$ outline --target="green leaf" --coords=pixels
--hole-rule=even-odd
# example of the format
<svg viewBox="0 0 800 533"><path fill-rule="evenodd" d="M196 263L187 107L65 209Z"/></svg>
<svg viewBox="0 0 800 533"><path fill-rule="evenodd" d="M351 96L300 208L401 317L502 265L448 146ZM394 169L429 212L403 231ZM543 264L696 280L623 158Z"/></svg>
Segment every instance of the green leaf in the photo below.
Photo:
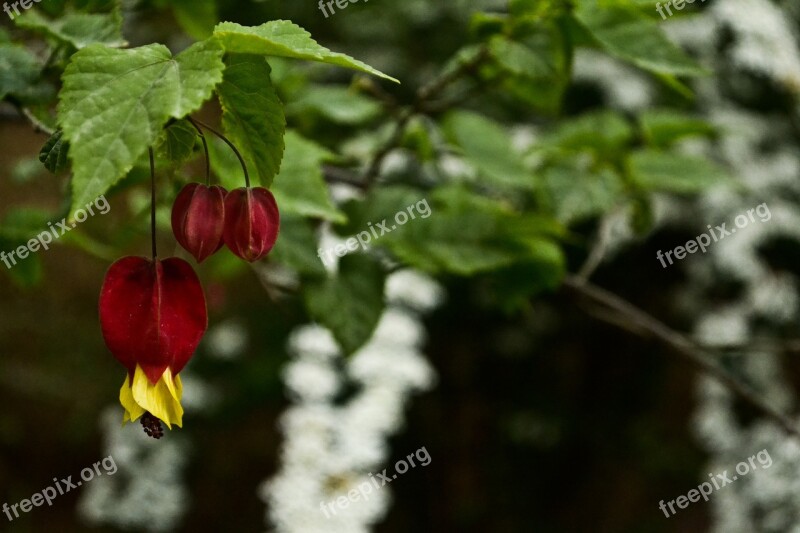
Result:
<svg viewBox="0 0 800 533"><path fill-rule="evenodd" d="M169 118L180 118L197 109L210 97L214 88L221 79L224 66L221 60L222 50L214 40L196 43L173 59L168 49L162 45L150 45L134 49L118 50L94 44L74 54L64 74L59 106L59 122L64 131L64 138L69 141L73 173L72 186L74 209L79 208L105 192L130 170L137 161L155 141Z"/></svg>
<svg viewBox="0 0 800 533"><path fill-rule="evenodd" d="M705 159L651 150L642 150L632 154L629 161L629 171L635 184L647 191L661 191L679 193L696 193L722 182L732 180L727 171L718 165Z"/></svg>
<svg viewBox="0 0 800 533"><path fill-rule="evenodd" d="M41 258L36 255L32 254L22 260L17 260L17 264L7 271L13 283L23 289L28 289L37 286L43 279L44 270L42 264Z"/></svg>
<svg viewBox="0 0 800 533"><path fill-rule="evenodd" d="M12 44L0 44L0 101L8 94L15 94L24 92L39 79L41 68L35 55L24 47Z"/></svg>
<svg viewBox="0 0 800 533"><path fill-rule="evenodd" d="M530 189L535 187L535 177L523 164L521 156L512 149L510 136L499 124L479 114L463 111L449 113L444 122L444 128L450 139L463 150L464 155L491 184L503 187Z"/></svg>
<svg viewBox="0 0 800 533"><path fill-rule="evenodd" d="M123 47L128 44L121 35L122 17L118 9L108 14L87 13L68 11L52 19L43 16L36 9L31 9L15 19L15 23L21 28L28 29L81 49L93 43L100 43L110 47Z"/></svg>
<svg viewBox="0 0 800 533"><path fill-rule="evenodd" d="M544 174L545 190L549 197L549 202L558 220L563 223L568 224L604 214L617 205L624 196L625 190L621 179L613 172L607 169L595 173L569 166L556 166L547 169Z"/></svg>
<svg viewBox="0 0 800 533"><path fill-rule="evenodd" d="M65 170L68 165L67 156L69 148L69 144L63 140L63 130L57 130L46 142L39 154L39 159L49 171L55 174L59 173Z"/></svg>
<svg viewBox="0 0 800 533"><path fill-rule="evenodd" d="M340 223L345 221L345 215L333 205L326 182L325 183L321 169L321 162L334 156L324 148L292 131L288 131L285 138L286 149L280 174L271 187L282 214L287 213L308 217L325 219Z"/></svg>
<svg viewBox="0 0 800 533"><path fill-rule="evenodd" d="M270 253L270 260L283 265L305 275L317 277L324 276L326 272L317 250L318 241L313 226L309 221L299 217L285 214L283 206L279 204L281 208L280 236L274 248Z"/></svg>
<svg viewBox="0 0 800 533"><path fill-rule="evenodd" d="M176 164L180 164L186 161L192 156L194 147L198 136L197 130L186 120L179 120L172 124L164 130L163 134L158 146L158 151L160 155Z"/></svg>
<svg viewBox="0 0 800 533"><path fill-rule="evenodd" d="M179 95L176 107L172 112L170 116L174 118L181 118L199 109L205 101L209 99L217 86L223 79L223 71L227 68L222 59L224 52L216 38L211 38L204 41L197 42L176 56L174 69L178 82L177 88Z"/></svg>
<svg viewBox="0 0 800 533"><path fill-rule="evenodd" d="M212 35L214 27L218 20L217 12L217 8L215 0L171 0L170 3L177 21L187 34L196 39L206 39Z"/></svg>
<svg viewBox="0 0 800 533"><path fill-rule="evenodd" d="M599 6L597 0L585 0L579 3L574 16L593 37L608 53L646 70L656 73L679 76L695 76L706 75L707 71L666 38L658 24L638 12L633 7Z"/></svg>
<svg viewBox="0 0 800 533"><path fill-rule="evenodd" d="M28 252L25 258L21 259L17 252L18 247L27 247L27 243L39 234L48 232L47 223L54 218L54 213L38 209L24 207L11 210L5 215L0 223L0 250L2 259L0 270L6 271L14 284L23 289L32 287L40 283L43 277L43 271L41 259L38 254L42 253L45 249L41 248L36 252Z"/></svg>
<svg viewBox="0 0 800 533"><path fill-rule="evenodd" d="M494 296L503 310L508 313L512 313L526 306L531 298L542 292L557 289L560 285L566 272L566 262L561 247L550 241L541 240L531 244L531 259L526 262L521 262L499 270L491 274L489 279L494 290Z"/></svg>
<svg viewBox="0 0 800 533"><path fill-rule="evenodd" d="M219 23L214 30L214 35L218 36L226 50L230 52L276 56L316 61L343 67L375 75L399 83L396 79L389 76L360 61L354 59L344 54L333 52L318 44L307 31L292 22L284 20L275 20L252 28L229 22Z"/></svg>
<svg viewBox="0 0 800 533"><path fill-rule="evenodd" d="M565 37L564 32L560 25L535 18L518 19L511 36L497 36L489 42L490 51L501 72L495 73L496 82L504 95L508 95L542 113L556 115L560 110L565 91L570 80L570 71L573 43Z"/></svg>
<svg viewBox="0 0 800 533"><path fill-rule="evenodd" d="M265 59L254 55L229 54L226 59L227 66L218 93L223 112L222 122L225 130L233 144L238 147L246 161L249 169L254 172L263 186L268 187L279 170L284 149L284 136L286 123L282 105L270 81L270 68Z"/></svg>
<svg viewBox="0 0 800 533"><path fill-rule="evenodd" d="M377 117L381 112L380 104L364 96L346 88L338 86L321 86L317 85L309 88L287 106L287 114L298 114L312 111L336 123L348 125L358 125Z"/></svg>
<svg viewBox="0 0 800 533"><path fill-rule="evenodd" d="M369 340L373 333L385 306L384 293L385 273L379 264L367 255L361 254L344 257L340 260L338 275L321 281L313 281L306 284L304 292L305 302L310 315L318 322L330 329L346 354L351 354Z"/></svg>
<svg viewBox="0 0 800 533"><path fill-rule="evenodd" d="M54 216L56 216L53 212L35 208L24 207L11 210L4 216L0 225L0 238L22 245L40 233L48 231L48 222L52 222Z"/></svg>
<svg viewBox="0 0 800 533"><path fill-rule="evenodd" d="M521 43L511 40L504 36L496 36L490 40L489 47L493 57L497 60L500 65L513 74L533 79L546 79L555 77L559 72L559 66L554 64L555 54L546 54L538 53Z"/></svg>
<svg viewBox="0 0 800 533"><path fill-rule="evenodd" d="M619 151L633 139L633 130L627 121L615 112L605 110L603 111L589 113L563 121L556 130L544 138L543 144L556 146L560 149L570 151L589 149L594 150L602 156L608 156L610 152Z"/></svg>
<svg viewBox="0 0 800 533"><path fill-rule="evenodd" d="M714 127L706 121L696 117L672 110L665 109L645 111L639 118L645 137L649 143L659 147L665 147L678 140L692 136L712 136L715 132Z"/></svg>
<svg viewBox="0 0 800 533"><path fill-rule="evenodd" d="M549 240L558 227L554 222L530 215L521 215L500 202L480 196L464 188L455 186L442 187L423 197L420 191L403 187L393 186L374 190L365 201L352 202L344 207L350 221L342 230L354 235L361 234L370 246L380 246L389 249L400 261L433 274L449 273L466 276L495 270L530 259L532 246ZM401 212L408 214L413 205L414 215L403 224L397 214ZM377 238L368 237L372 228L376 228Z"/></svg>
<svg viewBox="0 0 800 533"><path fill-rule="evenodd" d="M215 136L206 134L210 156L210 164L212 172L219 180L219 184L228 190L245 186L244 175L240 163L230 148L222 141Z"/></svg>

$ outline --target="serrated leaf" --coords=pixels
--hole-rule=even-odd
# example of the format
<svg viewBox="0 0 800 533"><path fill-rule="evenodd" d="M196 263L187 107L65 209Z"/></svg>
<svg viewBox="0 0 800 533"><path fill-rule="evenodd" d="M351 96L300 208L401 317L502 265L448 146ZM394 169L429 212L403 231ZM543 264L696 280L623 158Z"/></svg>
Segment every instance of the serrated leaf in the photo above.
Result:
<svg viewBox="0 0 800 533"><path fill-rule="evenodd" d="M449 273L464 276L493 271L530 259L532 242L550 241L558 226L554 222L530 215L522 216L497 201L480 196L462 187L450 186L438 188L425 198L420 191L404 187L392 186L374 190L364 201L348 203L344 208L349 220L342 231L354 236L363 231L368 236L370 227L387 229L377 229L378 238L369 241L367 245L387 248L402 262L433 274ZM405 224L399 224L397 213L408 213L410 206L414 207L414 217L409 216Z"/></svg>
<svg viewBox="0 0 800 533"><path fill-rule="evenodd" d="M354 59L344 54L333 52L317 43L305 29L289 21L277 19L253 28L230 22L222 22L215 27L214 32L228 52L286 57L322 62L371 74L399 83L397 80L360 61Z"/></svg>
<svg viewBox="0 0 800 533"><path fill-rule="evenodd" d="M63 138L63 130L57 130L46 142L39 154L39 159L50 172L56 174L61 172L67 168L68 164L67 155L68 155L69 145Z"/></svg>
<svg viewBox="0 0 800 533"><path fill-rule="evenodd" d="M178 86L180 93L176 107L172 112L170 116L174 118L181 118L199 109L205 101L209 99L217 86L223 79L223 72L226 66L223 60L224 51L217 39L212 38L195 43L175 57L176 74L180 82Z"/></svg>
<svg viewBox="0 0 800 533"><path fill-rule="evenodd" d="M514 75L522 76L533 79L544 79L554 77L558 74L558 68L553 63L554 59L553 54L537 54L530 48L521 43L513 41L504 36L495 36L489 42L489 48L493 56L498 62L502 66Z"/></svg>
<svg viewBox="0 0 800 533"><path fill-rule="evenodd" d="M585 0L577 5L575 16L579 22L608 53L633 64L645 70L665 75L684 76L699 76L708 72L666 38L658 24L639 13L633 7L607 6L600 6L596 0Z"/></svg>
<svg viewBox="0 0 800 533"><path fill-rule="evenodd" d="M180 118L197 109L210 97L214 88L221 79L224 66L221 60L223 51L213 39L195 44L174 58L164 45L152 45L126 50L111 49L97 44L88 46L74 55L64 74L59 106L59 122L64 131L64 138L70 142L70 157L74 174L72 179L73 205L75 209L92 201L123 177L154 142L169 118Z"/></svg>
<svg viewBox="0 0 800 533"><path fill-rule="evenodd" d="M711 136L716 132L713 126L700 118L672 110L665 109L646 111L639 117L646 140L657 147L665 147L678 140L692 136Z"/></svg>
<svg viewBox="0 0 800 533"><path fill-rule="evenodd" d="M318 241L312 224L307 220L296 216L286 215L283 205L279 203L281 210L281 224L280 237L270 254L270 260L295 270L303 275L319 277L325 275L326 271L321 259L318 255L317 246Z"/></svg>
<svg viewBox="0 0 800 533"><path fill-rule="evenodd" d="M334 206L321 170L323 160L332 158L332 154L322 147L289 130L285 136L286 148L280 174L273 184L271 189L280 207L282 213L289 213L307 217L321 218L340 223L345 221L345 215Z"/></svg>
<svg viewBox="0 0 800 533"><path fill-rule="evenodd" d="M660 191L689 194L702 191L712 186L731 179L726 170L716 164L701 158L651 150L642 150L631 154L629 161L629 171L634 182L645 191Z"/></svg>
<svg viewBox="0 0 800 533"><path fill-rule="evenodd" d="M122 47L128 45L121 35L122 17L117 9L110 13L88 13L68 11L52 19L46 18L36 10L29 10L14 20L17 26L51 37L80 49L94 43L99 43L111 47Z"/></svg>
<svg viewBox="0 0 800 533"><path fill-rule="evenodd" d="M41 68L35 55L24 47L12 44L0 44L0 101L8 94L22 93L39 80Z"/></svg>
<svg viewBox="0 0 800 533"><path fill-rule="evenodd" d="M535 187L535 178L522 162L522 157L513 150L510 135L497 123L485 117L471 112L460 111L450 113L445 119L444 128L448 135L463 151L464 155L490 183L503 187L530 189Z"/></svg>
<svg viewBox="0 0 800 533"><path fill-rule="evenodd" d="M544 171L544 190L548 195L552 210L560 222L567 224L604 214L618 204L625 192L624 186L621 179L613 172L607 169L597 172L588 172L584 170L567 166L554 166Z"/></svg>
<svg viewBox="0 0 800 533"><path fill-rule="evenodd" d="M223 111L222 124L230 139L241 151L251 173L255 174L264 187L269 187L274 177L280 169L284 148L285 119L282 105L270 81L270 67L262 56L251 55L229 54L226 58L227 67L224 73L223 82L219 85L218 94Z"/></svg>
<svg viewBox="0 0 800 533"><path fill-rule="evenodd" d="M312 111L338 124L353 125L361 124L374 118L380 114L381 106L377 102L344 87L336 86L321 86L317 85L309 88L287 106L287 114L297 114Z"/></svg>
<svg viewBox="0 0 800 533"><path fill-rule="evenodd" d="M329 329L346 354L351 354L370 339L384 308L384 285L386 276L380 265L368 256L360 254L345 257L340 260L338 275L321 281L311 281L306 284L304 292L305 303L310 315L317 321Z"/></svg>
<svg viewBox="0 0 800 533"><path fill-rule="evenodd" d="M605 110L597 112L588 113L562 121L556 130L544 138L543 144L555 146L560 149L569 151L589 149L596 151L602 156L607 156L612 152L620 150L630 142L633 137L633 129L625 119L615 112Z"/></svg>
<svg viewBox="0 0 800 533"><path fill-rule="evenodd" d="M170 3L177 21L187 34L196 39L205 39L212 35L214 26L218 21L217 8L215 0L172 0Z"/></svg>
<svg viewBox="0 0 800 533"><path fill-rule="evenodd" d="M158 148L160 154L167 159L176 164L180 164L184 162L192 156L193 151L198 134L196 129L186 120L179 120L172 124L164 130L161 141Z"/></svg>

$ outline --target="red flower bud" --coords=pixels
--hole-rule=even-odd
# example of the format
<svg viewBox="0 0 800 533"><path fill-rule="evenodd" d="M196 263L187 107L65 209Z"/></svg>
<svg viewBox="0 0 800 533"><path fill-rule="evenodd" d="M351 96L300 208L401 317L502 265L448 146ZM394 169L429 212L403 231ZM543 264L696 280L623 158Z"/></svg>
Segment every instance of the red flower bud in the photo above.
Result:
<svg viewBox="0 0 800 533"><path fill-rule="evenodd" d="M208 186L197 183L190 183L184 187L178 195L173 206L171 219L173 232L177 241L184 248L200 263L221 248L223 244L222 236L224 221L224 200L226 192L221 186Z"/></svg>
<svg viewBox="0 0 800 533"><path fill-rule="evenodd" d="M207 314L205 298L197 275L186 261L176 258L150 260L140 257L124 257L113 264L107 272L101 292L99 310L102 332L107 346L118 361L124 365L132 379L137 365L142 369L150 382L156 384L169 367L173 376L178 374L191 358L207 327Z"/></svg>
<svg viewBox="0 0 800 533"><path fill-rule="evenodd" d="M225 222L223 234L223 241L233 253L246 261L253 262L262 258L270 252L276 242L279 230L279 212L275 199L271 192L264 188L238 188L228 193L225 199Z"/></svg>

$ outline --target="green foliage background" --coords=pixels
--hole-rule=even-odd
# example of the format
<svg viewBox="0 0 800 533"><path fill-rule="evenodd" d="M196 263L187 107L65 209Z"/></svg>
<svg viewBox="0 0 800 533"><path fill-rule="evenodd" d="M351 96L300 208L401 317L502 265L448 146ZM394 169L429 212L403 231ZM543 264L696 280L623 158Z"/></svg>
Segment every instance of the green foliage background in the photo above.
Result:
<svg viewBox="0 0 800 533"><path fill-rule="evenodd" d="M191 368L226 392L221 405L201 420L188 420L185 431L194 444L189 476L192 502L183 530L252 530L262 523L263 506L254 496L257 483L275 469L278 439L273 420L285 404L279 379L286 337L294 326L314 320L330 328L348 353L366 342L384 306L382 288L387 272L405 265L433 274L448 287L449 302L431 318L429 353L442 378L440 388L416 402L397 450L429 446L434 465L397 486L397 502L380 531L554 531L571 530L666 531L704 520L702 507L665 522L655 503L692 485L701 458L684 429L690 400L677 399L690 380L657 357L638 358L627 337L591 323L559 291L564 277L584 264L604 216L621 210L644 243L651 238L653 193L688 196L733 180L717 162L680 153L676 144L691 137L713 138L718 132L698 116L687 80L712 74L665 38L651 1L548 0L466 1L379 0L351 5L326 19L313 2L160 0L132 2L46 0L0 31L0 94L7 117L23 113L30 119L1 122L0 250L9 250L104 193L113 209L63 237L53 251L34 255L0 277L0 400L0 482L6 502L26 497L56 473L82 467L98 458L97 414L114 399L122 374L103 346L94 306L104 270L115 257L148 252L147 146L156 145L159 176L159 243L163 256L177 251L169 229L169 205L183 183L202 179L202 147L184 117L190 113L222 128L243 152L255 182L272 188L282 212L282 232L268 264L252 269L222 251L198 269L208 289L211 321L241 319L251 332L248 358L230 363L206 357L202 346ZM573 56L578 48L593 48L636 67L660 83L660 106L635 115L612 111L572 81ZM326 272L317 256L317 230L326 223L345 238L425 198L433 213L380 238L370 252L343 260L337 274ZM659 313L663 287L652 286L652 244L599 271L604 281ZM14 532L54 526L79 531L70 501L30 515ZM210 143L214 178L229 188L243 186L241 168L223 144ZM353 183L359 197L335 203L329 189L335 183ZM290 274L292 287L271 286L263 270L278 268ZM521 142L521 130L531 124L544 133L532 142Z"/></svg>

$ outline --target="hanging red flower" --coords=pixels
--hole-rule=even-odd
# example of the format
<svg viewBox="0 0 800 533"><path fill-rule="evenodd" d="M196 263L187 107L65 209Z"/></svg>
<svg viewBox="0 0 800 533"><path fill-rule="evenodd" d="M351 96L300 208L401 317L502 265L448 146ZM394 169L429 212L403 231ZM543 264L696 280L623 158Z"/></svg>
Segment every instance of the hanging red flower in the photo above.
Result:
<svg viewBox="0 0 800 533"><path fill-rule="evenodd" d="M205 297L197 275L186 261L176 258L150 260L142 257L125 257L113 263L106 275L99 300L99 313L103 336L107 346L118 361L126 368L128 373L120 391L120 401L125 410L123 422L134 421L147 413L164 422L171 429L173 423L181 427L183 411L181 405L182 385L178 375L193 355L207 327L208 321Z"/></svg>

